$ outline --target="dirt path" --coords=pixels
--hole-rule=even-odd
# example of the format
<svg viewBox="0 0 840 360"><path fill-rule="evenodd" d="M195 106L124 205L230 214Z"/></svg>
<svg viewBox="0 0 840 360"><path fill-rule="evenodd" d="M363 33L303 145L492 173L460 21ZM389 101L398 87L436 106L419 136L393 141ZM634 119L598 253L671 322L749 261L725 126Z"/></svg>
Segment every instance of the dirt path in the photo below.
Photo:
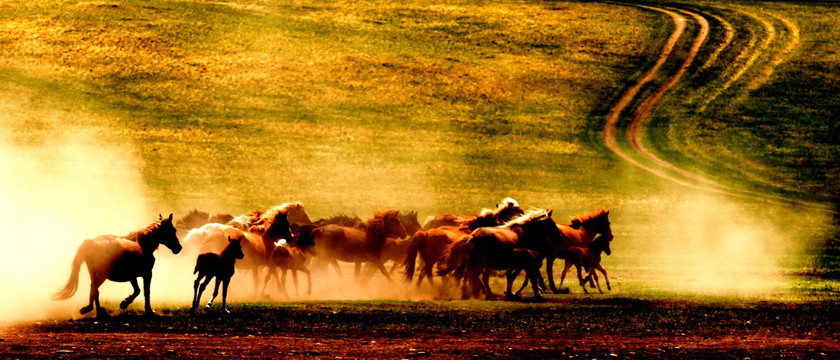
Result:
<svg viewBox="0 0 840 360"><path fill-rule="evenodd" d="M795 204L824 212L835 212L822 205L753 191L733 188L679 167L661 158L649 150L644 143L645 125L652 112L664 95L676 85L687 73L710 34L710 27L707 19L695 12L682 9L668 9L643 5L637 6L665 14L672 18L675 27L664 46L654 66L643 75L637 83L625 91L607 115L602 137L607 148L629 163L652 174L689 188L783 205ZM755 37L750 44L749 57L742 66L729 76L722 88L718 89L700 108L701 113L710 102L717 98L743 76L756 62L761 56L769 56L768 62L747 85L745 96L751 91L766 83L777 67L799 45L799 31L797 26L791 21L775 14L766 14L784 25L784 29L788 36L778 51L768 55L771 43L777 38L777 32L771 21L761 17L757 14L741 11L763 26L766 35L756 47ZM684 55L683 63L675 73L643 100L630 118L626 132L627 141L633 152L629 153L620 147L617 138L616 129L622 115L637 96L642 88L659 75L662 67L673 55L673 49L685 32L687 19L678 13L690 16L699 26L699 30L693 39L691 48ZM712 56L716 58L723 48L731 42L735 29L728 21L718 18L724 28L724 45L716 49ZM711 66L708 60L702 67Z"/></svg>

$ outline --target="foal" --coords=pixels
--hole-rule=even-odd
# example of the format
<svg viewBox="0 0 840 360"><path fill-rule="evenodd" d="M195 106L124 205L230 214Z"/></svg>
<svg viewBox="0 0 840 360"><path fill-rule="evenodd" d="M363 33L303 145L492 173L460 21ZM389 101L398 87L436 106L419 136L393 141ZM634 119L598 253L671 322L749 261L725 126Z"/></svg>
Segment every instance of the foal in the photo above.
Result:
<svg viewBox="0 0 840 360"><path fill-rule="evenodd" d="M290 244L281 240L276 243L269 262L269 270L264 287L268 285L269 280L273 276L278 286L287 298L288 296L285 286L286 272L291 269L296 293L297 295L298 283L297 271L301 271L307 275L308 283L307 295L311 294L312 285L310 272L306 265L308 259L306 255L313 256L316 254L314 240L311 233L317 227L313 225L304 225L300 230L300 236L295 243ZM282 268L282 274L281 279L277 279L276 267Z"/></svg>
<svg viewBox="0 0 840 360"><path fill-rule="evenodd" d="M604 293L601 289L597 274L596 269L602 272L607 285L608 290L611 290L607 273L601 265L601 251L611 256L611 250L609 246L610 238L603 236L599 236L587 247L570 247L568 260L577 267L578 277L583 288L584 292L588 292L585 285L591 279L593 279L600 293ZM587 269L588 273L586 277L582 277L581 272L581 267Z"/></svg>
<svg viewBox="0 0 840 360"><path fill-rule="evenodd" d="M225 247L220 254L210 252L201 254L197 258L196 265L194 271L198 276L194 283L194 296L192 306L189 313L193 314L198 305L201 295L211 280L215 277L216 279L214 292L212 297L205 306L209 309L218 294L220 282L223 284L223 295L222 308L226 314L231 312L226 308L226 299L228 287L231 278L235 271L234 266L236 259L244 259L241 243L242 238L237 238L235 241L228 237L229 242ZM204 282L200 284L202 278L206 277Z"/></svg>

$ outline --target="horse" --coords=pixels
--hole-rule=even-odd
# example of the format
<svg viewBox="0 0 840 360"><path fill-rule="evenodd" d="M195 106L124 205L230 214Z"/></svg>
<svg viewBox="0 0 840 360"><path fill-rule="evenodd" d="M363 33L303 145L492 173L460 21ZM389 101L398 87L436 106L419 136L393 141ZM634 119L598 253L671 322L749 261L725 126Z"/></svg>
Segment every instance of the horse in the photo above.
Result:
<svg viewBox="0 0 840 360"><path fill-rule="evenodd" d="M190 314L193 314L199 303L201 295L211 280L215 277L216 279L214 291L211 298L207 303L205 308L209 309L217 296L219 291L219 284L223 284L222 310L226 313L230 313L226 306L226 299L228 287L232 276L235 272L234 265L237 259L243 259L245 255L241 244L242 238L238 238L234 240L228 237L228 243L220 253L208 252L198 256L193 274L198 274L194 284L194 295ZM205 281L201 283L203 277Z"/></svg>
<svg viewBox="0 0 840 360"><path fill-rule="evenodd" d="M80 314L86 314L95 308L97 317L109 316L100 305L99 298L99 287L107 280L118 282L129 282L134 289L133 293L120 303L120 309L126 309L140 293L137 278L142 276L144 283L145 315L150 316L156 315L150 306L150 287L155 259L152 253L162 244L178 255L182 247L176 235L176 230L172 222L172 214L167 218L159 217L158 221L141 230L129 234L125 236L105 235L83 241L77 250L72 265L70 277L65 287L52 296L54 300L68 299L74 295L77 289L81 264L86 262L91 281L89 304L80 310Z"/></svg>
<svg viewBox="0 0 840 360"><path fill-rule="evenodd" d="M298 283L297 270L306 274L308 282L307 296L311 294L312 284L310 271L306 268L307 258L307 254L311 256L316 255L314 239L311 235L313 229L317 227L313 225L305 225L300 230L301 235L295 243L281 242L276 243L269 262L269 274L266 278L264 286L267 286L269 281L269 275L274 277L278 287L287 298L288 296L285 286L286 272L291 269L296 295L298 292ZM278 279L276 271L277 266L282 269L282 278Z"/></svg>
<svg viewBox="0 0 840 360"><path fill-rule="evenodd" d="M434 288L434 283L432 279L434 265L442 265L441 258L446 248L459 239L480 227L495 226L501 225L510 220L525 213L516 201L510 198L506 198L492 210L485 209L480 214L460 221L457 226L442 226L417 232L411 237L404 263L405 271L405 281L411 282L414 274L416 259L419 254L424 265L418 277L417 286L421 285L424 278L428 277L429 282Z"/></svg>
<svg viewBox="0 0 840 360"><path fill-rule="evenodd" d="M597 275L596 270L600 270L604 276L608 290L611 290L607 274L601 265L601 251L611 256L610 241L606 236L599 236L586 247L570 247L568 261L571 261L577 268L577 273L580 283L583 288L584 292L588 293L585 285L590 279L594 280L599 292L603 294ZM581 268L587 269L588 273L585 279L581 275Z"/></svg>
<svg viewBox="0 0 840 360"><path fill-rule="evenodd" d="M568 255L568 248L578 246L586 247L599 235L609 241L613 240L613 235L609 218L609 210L601 209L584 215L571 218L570 225L558 224L557 227L562 234L563 240L555 244L553 253L546 258L546 267L550 288L555 294L560 293L566 272L574 264L566 259L561 275L560 288L555 286L553 274L553 263L556 258L567 259Z"/></svg>
<svg viewBox="0 0 840 360"><path fill-rule="evenodd" d="M406 231L399 219L399 212L394 209L382 212L378 212L370 219L355 227L347 227L336 225L326 225L312 229L311 234L316 245L318 256L323 261L333 266L340 278L341 274L338 260L356 263L355 273L358 279L362 262L372 263L390 281L390 276L385 269L380 257L383 245L388 237L402 238L406 235Z"/></svg>
<svg viewBox="0 0 840 360"><path fill-rule="evenodd" d="M469 219L472 217L468 216L448 213L447 214L443 214L428 216L422 225L422 230L428 230L445 226L460 226L461 222Z"/></svg>
<svg viewBox="0 0 840 360"><path fill-rule="evenodd" d="M551 210L529 212L498 227L484 227L476 229L469 235L454 243L444 252L443 259L445 264L443 268L439 268L438 274L444 276L458 269L466 279L463 286L463 294L467 294L467 283L473 284L473 295L477 294L479 290L475 285L479 284L485 292L487 299L491 299L493 295L489 285L489 276L493 270L506 270L512 267L513 250L517 248L523 248L537 252L540 261L552 253L552 244L559 242L562 236L553 219ZM537 284L533 284L534 288L534 299L540 299L541 295ZM533 278L539 274L525 269L529 278ZM506 292L510 294L510 283Z"/></svg>

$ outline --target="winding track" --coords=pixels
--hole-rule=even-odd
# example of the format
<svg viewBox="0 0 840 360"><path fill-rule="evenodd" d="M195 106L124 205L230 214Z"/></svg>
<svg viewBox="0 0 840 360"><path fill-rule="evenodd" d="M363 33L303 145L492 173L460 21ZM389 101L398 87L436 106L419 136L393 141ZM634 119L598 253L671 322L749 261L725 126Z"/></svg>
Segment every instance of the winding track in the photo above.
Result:
<svg viewBox="0 0 840 360"><path fill-rule="evenodd" d="M645 145L643 140L645 131L644 126L655 107L666 93L674 87L686 74L709 35L710 29L708 21L701 14L685 9L669 9L646 5L616 4L624 6L636 6L669 15L674 24L674 29L662 49L655 65L644 74L637 83L625 91L607 115L602 135L605 146L627 162L652 174L690 188L713 192L727 195L780 204L795 204L825 212L835 212L822 205L748 190L735 189L695 173L682 169L652 153ZM778 32L770 21L756 14L740 11L762 25L766 36L760 43L753 36L748 45L747 54L739 57L748 56L744 64L726 78L724 85L703 103L700 108L701 114L707 106L741 78L747 71L754 67L757 60L763 56L771 57L747 85L747 92L740 95L745 96L768 81L777 67L799 44L799 30L792 21L771 13L766 14L784 25L788 38L780 51L768 54L770 46ZM684 56L681 66L663 83L642 101L628 121L626 136L631 149L637 156L633 156L622 148L617 140L617 126L625 112L644 86L656 78L664 64L672 57L674 48L685 32L687 19L683 15L691 17L700 27L694 37L691 48ZM709 67L722 51L731 43L735 30L729 22L722 18L714 16L724 27L724 44L715 49L701 69Z"/></svg>

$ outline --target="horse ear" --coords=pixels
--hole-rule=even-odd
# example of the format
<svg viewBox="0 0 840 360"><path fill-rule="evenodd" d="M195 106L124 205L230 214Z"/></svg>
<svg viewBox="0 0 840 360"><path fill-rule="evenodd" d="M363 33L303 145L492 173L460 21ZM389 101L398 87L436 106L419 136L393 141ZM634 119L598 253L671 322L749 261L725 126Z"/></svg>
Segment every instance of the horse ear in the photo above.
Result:
<svg viewBox="0 0 840 360"><path fill-rule="evenodd" d="M227 236L229 242L232 242L233 241L230 236Z"/></svg>
<svg viewBox="0 0 840 360"><path fill-rule="evenodd" d="M173 213L172 212L169 216L169 221L172 221L173 217Z"/></svg>
<svg viewBox="0 0 840 360"><path fill-rule="evenodd" d="M547 213L549 218L551 217L553 213L553 209L548 209Z"/></svg>

